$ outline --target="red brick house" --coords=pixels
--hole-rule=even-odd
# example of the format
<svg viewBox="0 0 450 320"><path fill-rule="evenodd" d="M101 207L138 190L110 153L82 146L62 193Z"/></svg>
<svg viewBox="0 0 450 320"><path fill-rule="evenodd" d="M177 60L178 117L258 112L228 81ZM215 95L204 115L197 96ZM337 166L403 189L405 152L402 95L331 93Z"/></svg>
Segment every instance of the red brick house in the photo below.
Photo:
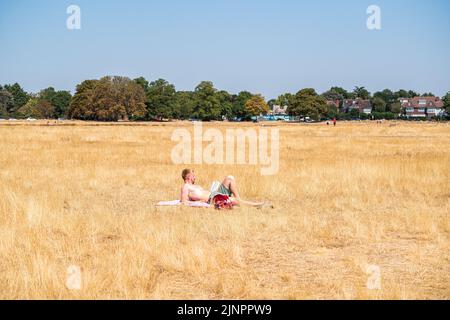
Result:
<svg viewBox="0 0 450 320"><path fill-rule="evenodd" d="M342 110L344 112L349 112L352 110L357 109L360 113L371 114L372 112L372 105L370 101L371 100L365 100L358 98L356 99L346 99L343 101Z"/></svg>
<svg viewBox="0 0 450 320"><path fill-rule="evenodd" d="M431 96L427 97L401 98L399 100L402 106L403 111L407 118L430 118L435 117L441 115L444 111L444 104L442 100L438 97L432 97Z"/></svg>

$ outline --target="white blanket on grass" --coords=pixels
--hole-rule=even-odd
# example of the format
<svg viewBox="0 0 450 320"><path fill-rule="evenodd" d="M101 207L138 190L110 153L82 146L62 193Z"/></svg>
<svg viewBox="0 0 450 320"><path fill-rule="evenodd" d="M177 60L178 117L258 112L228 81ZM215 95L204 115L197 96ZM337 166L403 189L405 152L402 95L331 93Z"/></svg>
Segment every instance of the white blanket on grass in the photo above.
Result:
<svg viewBox="0 0 450 320"><path fill-rule="evenodd" d="M176 206L181 205L181 201L179 200L175 200L171 201L162 201L157 203L156 206ZM207 208L212 207L208 204L203 202L195 202L189 201L187 206L194 207L202 207ZM218 190L221 184L218 181L214 181L211 186L210 191L211 193Z"/></svg>
<svg viewBox="0 0 450 320"><path fill-rule="evenodd" d="M177 206L181 205L181 201L179 200L175 200L171 201L162 201L157 203L156 206ZM208 204L203 202L194 202L190 201L186 204L191 207L200 207L207 208L212 207Z"/></svg>

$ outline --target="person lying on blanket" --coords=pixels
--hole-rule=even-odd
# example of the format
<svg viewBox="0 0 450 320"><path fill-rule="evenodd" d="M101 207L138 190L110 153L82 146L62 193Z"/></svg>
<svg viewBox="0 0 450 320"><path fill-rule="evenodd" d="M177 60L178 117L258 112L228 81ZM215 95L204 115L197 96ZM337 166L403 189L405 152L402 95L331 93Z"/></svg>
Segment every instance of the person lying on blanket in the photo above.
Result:
<svg viewBox="0 0 450 320"><path fill-rule="evenodd" d="M232 205L246 205L261 208L269 204L265 202L254 202L242 200L240 196L235 178L232 176L226 176L222 183L213 183L212 187L210 191L203 189L202 187L195 184L196 178L194 170L188 169L184 169L182 172L182 177L184 184L181 190L181 202L186 205L189 201L211 203L214 198L219 195L219 197L223 195L230 200Z"/></svg>

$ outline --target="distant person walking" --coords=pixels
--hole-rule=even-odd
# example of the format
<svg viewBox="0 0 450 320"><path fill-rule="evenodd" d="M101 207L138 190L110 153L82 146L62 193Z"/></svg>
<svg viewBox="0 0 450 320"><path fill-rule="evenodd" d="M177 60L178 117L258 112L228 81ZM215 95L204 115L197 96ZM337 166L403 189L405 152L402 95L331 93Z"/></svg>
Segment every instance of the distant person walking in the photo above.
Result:
<svg viewBox="0 0 450 320"><path fill-rule="evenodd" d="M337 121L335 116L333 119L333 125L336 126L337 125Z"/></svg>

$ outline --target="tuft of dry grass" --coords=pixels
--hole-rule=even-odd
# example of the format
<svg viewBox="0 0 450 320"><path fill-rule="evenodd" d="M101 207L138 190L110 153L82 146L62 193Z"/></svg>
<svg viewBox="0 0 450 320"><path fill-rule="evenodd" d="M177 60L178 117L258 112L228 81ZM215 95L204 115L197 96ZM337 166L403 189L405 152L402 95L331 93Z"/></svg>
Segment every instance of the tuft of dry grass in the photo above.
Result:
<svg viewBox="0 0 450 320"><path fill-rule="evenodd" d="M179 127L191 128L191 123L149 124L108 124L73 122L58 124L36 123L0 123L0 294L0 298L9 299L340 299L450 299L450 209L450 125L445 123L340 123L336 128L323 125L276 124L280 129L280 173L274 176L261 176L258 166L195 166L199 183L205 186L227 174L236 175L243 195L250 199L271 199L276 209L239 208L231 212L186 208L155 208L156 201L176 199L179 191L181 166L171 164L170 155L172 130ZM66 287L67 269L71 264L81 268L81 290L71 290ZM369 265L379 266L381 273L381 290L370 290L367 286ZM211 123L204 126L222 129L247 126L257 128L258 124Z"/></svg>

